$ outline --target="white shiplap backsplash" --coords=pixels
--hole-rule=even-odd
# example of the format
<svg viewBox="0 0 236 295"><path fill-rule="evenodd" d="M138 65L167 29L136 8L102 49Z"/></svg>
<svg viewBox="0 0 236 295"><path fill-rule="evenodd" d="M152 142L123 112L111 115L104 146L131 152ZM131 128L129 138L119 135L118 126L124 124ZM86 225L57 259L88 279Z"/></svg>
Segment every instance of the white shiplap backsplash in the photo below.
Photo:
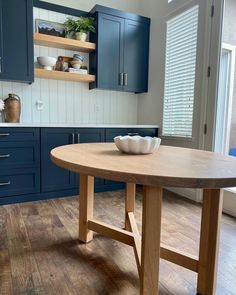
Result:
<svg viewBox="0 0 236 295"><path fill-rule="evenodd" d="M137 124L137 118L138 96L134 94L125 93L113 91L97 90L89 90L88 83L71 82L67 81L57 80L41 79L35 78L35 82L31 85L21 83L9 82L4 82L0 81L0 98L6 98L9 93L17 93L21 98L22 106L21 123L59 123L64 124L77 123L106 124ZM58 57L59 55L66 56L73 56L74 52L70 51L34 45L35 62L37 57L42 55ZM34 18L36 18L63 23L68 15L45 10L44 9L34 8ZM41 111L37 110L37 101L43 101L43 108ZM88 54L86 56L88 63Z"/></svg>

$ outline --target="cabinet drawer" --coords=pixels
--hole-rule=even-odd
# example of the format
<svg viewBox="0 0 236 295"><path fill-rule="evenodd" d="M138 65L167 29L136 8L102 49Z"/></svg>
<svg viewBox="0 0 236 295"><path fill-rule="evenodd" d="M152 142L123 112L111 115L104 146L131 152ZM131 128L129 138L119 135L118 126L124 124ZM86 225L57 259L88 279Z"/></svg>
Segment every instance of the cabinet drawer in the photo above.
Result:
<svg viewBox="0 0 236 295"><path fill-rule="evenodd" d="M26 169L19 169L11 170L13 169L8 170L0 171L0 197L13 196L21 195L25 194L38 193L40 190L40 169L38 168L30 168Z"/></svg>
<svg viewBox="0 0 236 295"><path fill-rule="evenodd" d="M29 127L21 128L20 127L12 128L0 127L0 144L1 142L24 141L34 141L39 140L39 128L27 128Z"/></svg>
<svg viewBox="0 0 236 295"><path fill-rule="evenodd" d="M37 142L0 142L0 169L20 168L35 167L40 165L40 151L39 146Z"/></svg>

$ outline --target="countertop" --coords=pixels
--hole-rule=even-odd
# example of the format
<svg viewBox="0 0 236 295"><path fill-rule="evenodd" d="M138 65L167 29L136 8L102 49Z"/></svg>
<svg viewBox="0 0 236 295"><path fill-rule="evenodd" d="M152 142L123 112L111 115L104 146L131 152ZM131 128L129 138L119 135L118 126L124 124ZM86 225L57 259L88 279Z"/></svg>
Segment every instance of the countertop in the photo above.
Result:
<svg viewBox="0 0 236 295"><path fill-rule="evenodd" d="M118 124L62 124L42 123L0 123L0 127L45 127L43 128L48 127L53 128L51 127L60 128L85 128L160 128L160 126L158 125L132 125L124 124L126 125Z"/></svg>

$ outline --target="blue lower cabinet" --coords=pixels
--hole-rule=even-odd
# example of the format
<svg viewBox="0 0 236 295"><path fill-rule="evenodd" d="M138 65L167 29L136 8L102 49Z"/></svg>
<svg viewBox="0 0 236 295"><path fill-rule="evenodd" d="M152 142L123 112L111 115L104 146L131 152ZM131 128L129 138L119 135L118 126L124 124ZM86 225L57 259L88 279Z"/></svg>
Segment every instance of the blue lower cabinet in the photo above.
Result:
<svg viewBox="0 0 236 295"><path fill-rule="evenodd" d="M76 142L81 143L89 143L104 142L105 140L105 129L101 128L77 128L76 131L78 141ZM95 186L96 191L98 187L104 185L104 180L99 178L95 178L94 184ZM79 187L79 182L78 185Z"/></svg>
<svg viewBox="0 0 236 295"><path fill-rule="evenodd" d="M106 142L112 142L114 141L114 137L119 136L123 136L128 135L133 136L137 135L142 136L148 136L153 137L158 136L158 129L154 128L107 128L106 131Z"/></svg>
<svg viewBox="0 0 236 295"><path fill-rule="evenodd" d="M53 163L50 158L50 152L53 148L64 145L71 144L84 143L103 142L105 139L105 130L102 128L41 128L41 188L43 193L55 191L70 190L78 190L79 184L79 175L60 168ZM99 179L95 179L95 186L103 185L105 180ZM75 191L71 191L72 194Z"/></svg>
<svg viewBox="0 0 236 295"><path fill-rule="evenodd" d="M67 170L60 168L53 163L50 158L50 153L53 148L64 145L103 142L112 142L114 137L118 135L126 135L157 136L157 129L153 128L147 129L135 128L60 128L0 128L0 204L7 204L19 202L30 201L68 196L79 194L79 174L73 173ZM124 188L124 183L95 178L95 191L98 192L113 190Z"/></svg>
<svg viewBox="0 0 236 295"><path fill-rule="evenodd" d="M26 195L29 194L36 193L40 192L40 169L38 168L30 168L26 169L19 169L11 170L13 169L7 170L0 170L0 198L10 196Z"/></svg>
<svg viewBox="0 0 236 295"><path fill-rule="evenodd" d="M53 163L50 158L50 153L53 148L60 146L74 143L75 139L75 128L41 128L41 191L43 192L58 191L63 190L74 189L76 184L75 180L75 174L61 168L60 168Z"/></svg>

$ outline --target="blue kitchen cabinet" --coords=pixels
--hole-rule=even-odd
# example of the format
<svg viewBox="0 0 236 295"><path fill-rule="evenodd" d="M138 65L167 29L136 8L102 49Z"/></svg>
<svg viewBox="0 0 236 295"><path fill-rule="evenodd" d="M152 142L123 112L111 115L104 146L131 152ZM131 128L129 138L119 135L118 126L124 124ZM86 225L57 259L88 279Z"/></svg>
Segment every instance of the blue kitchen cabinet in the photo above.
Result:
<svg viewBox="0 0 236 295"><path fill-rule="evenodd" d="M39 128L0 128L0 129L0 204L3 198L12 197L10 202L16 202L19 196L25 195L27 199L28 194L40 193L40 143Z"/></svg>
<svg viewBox="0 0 236 295"><path fill-rule="evenodd" d="M104 142L105 140L105 130L102 128L78 128L76 129L77 139L77 143L89 143ZM100 186L104 185L104 180L99 178L95 178L94 182L95 188L95 190L97 190L99 186ZM79 188L79 177L77 173L77 179L78 183L77 184Z"/></svg>
<svg viewBox="0 0 236 295"><path fill-rule="evenodd" d="M34 79L34 69L33 46L33 0L0 0L0 80L26 82L31 83Z"/></svg>
<svg viewBox="0 0 236 295"><path fill-rule="evenodd" d="M58 191L65 190L73 190L75 187L75 174L64 169L60 168L53 163L50 158L50 152L53 148L64 145L71 144L75 143L75 136L76 136L74 128L41 128L41 188L42 192Z"/></svg>
<svg viewBox="0 0 236 295"><path fill-rule="evenodd" d="M123 136L128 135L133 136L138 135L143 136L147 136L154 137L158 136L158 129L154 128L107 128L106 131L106 142L113 142L115 136Z"/></svg>
<svg viewBox="0 0 236 295"><path fill-rule="evenodd" d="M96 75L96 81L90 84L90 89L96 88L130 92L141 93L148 91L148 74L149 52L149 41L150 19L148 18L97 5L96 5L90 14L96 19L96 33L90 34L91 41L96 43L97 47L95 52L90 53L90 73Z"/></svg>
<svg viewBox="0 0 236 295"><path fill-rule="evenodd" d="M157 136L158 128L36 128L20 127L14 128L0 127L0 204L7 204L19 202L30 201L69 196L79 194L79 175L60 168L53 163L50 158L50 152L54 147L70 144L105 142L113 142L113 138L118 135L126 135ZM119 189L124 188L124 183L95 178L95 191L99 192Z"/></svg>
<svg viewBox="0 0 236 295"><path fill-rule="evenodd" d="M41 128L41 188L43 193L57 191L62 192L60 191L66 190L68 191L68 195L73 193L78 192L79 183L79 179L78 174L73 173L63 169L57 166L51 161L50 156L50 152L53 148L64 145L71 144L85 143L100 142L104 141L105 137L104 129L94 128ZM95 186L102 185L104 181L100 179L95 179Z"/></svg>
<svg viewBox="0 0 236 295"><path fill-rule="evenodd" d="M148 92L148 79L149 49L149 23L137 21L126 19L125 22L124 47L124 90L128 92L132 92L141 93Z"/></svg>

